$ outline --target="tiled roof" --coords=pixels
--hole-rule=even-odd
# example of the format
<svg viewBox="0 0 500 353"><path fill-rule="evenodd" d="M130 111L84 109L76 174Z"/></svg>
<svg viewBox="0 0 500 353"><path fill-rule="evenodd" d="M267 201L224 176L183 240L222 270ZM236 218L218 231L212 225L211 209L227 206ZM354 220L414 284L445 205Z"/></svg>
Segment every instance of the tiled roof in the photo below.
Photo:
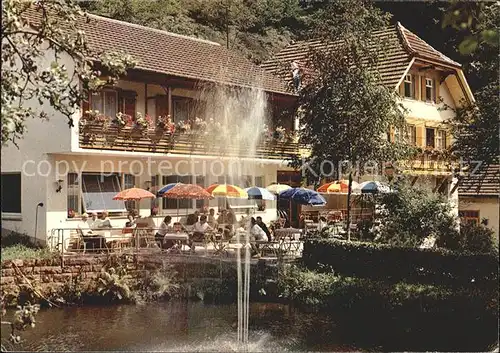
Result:
<svg viewBox="0 0 500 353"><path fill-rule="evenodd" d="M473 171L474 167L471 168L471 174L464 177L459 184L459 195L498 196L500 192L500 165L491 165L487 167L480 167L478 171Z"/></svg>
<svg viewBox="0 0 500 353"><path fill-rule="evenodd" d="M245 58L217 43L181 35L94 15L88 15L90 21L81 20L79 27L85 31L87 41L91 50L98 53L123 51L132 56L137 62L136 68L153 72L197 80L247 87L259 87L269 92L289 94L284 81L264 70Z"/></svg>
<svg viewBox="0 0 500 353"><path fill-rule="evenodd" d="M402 77L409 65L413 57L431 60L450 65L460 67L460 64L456 63L439 52L426 43L417 36L399 24L386 29L374 32L374 49L378 47L379 43L383 43L383 50L377 50L378 61L376 69L380 75L383 83L389 87L395 88L397 84ZM293 60L298 62L301 67L307 66L308 54L311 49L315 50L324 48L325 44L318 40L312 40L293 43L278 53L271 59L263 63L261 67L273 73L290 76L290 68L286 74L285 72Z"/></svg>
<svg viewBox="0 0 500 353"><path fill-rule="evenodd" d="M398 22L398 29L402 35L404 42L408 47L408 50L414 55L421 58L436 61L440 63L447 64L452 66L461 67L461 64L458 63L449 58L428 44L423 40L413 33L404 27Z"/></svg>

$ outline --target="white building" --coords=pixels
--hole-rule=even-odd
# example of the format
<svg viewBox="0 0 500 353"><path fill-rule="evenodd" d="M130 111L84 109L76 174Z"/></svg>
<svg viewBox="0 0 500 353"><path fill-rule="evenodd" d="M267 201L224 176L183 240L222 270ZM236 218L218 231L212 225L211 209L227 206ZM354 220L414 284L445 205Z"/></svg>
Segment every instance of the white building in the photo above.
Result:
<svg viewBox="0 0 500 353"><path fill-rule="evenodd" d="M119 190L134 186L155 191L164 184L181 181L207 186L213 183L233 183L243 187L255 185L264 186L276 182L278 170L287 170L286 161L292 153L298 153L297 144L263 138L264 124L274 125L279 112L294 103L295 99L281 80L216 43L91 15L91 22L82 26L92 49L97 52L124 51L133 56L138 63L118 84L91 96L74 118L74 127L69 128L65 117L49 109L49 121L35 120L27 122L27 132L17 147L12 145L2 148L2 228L34 236L43 240L56 228L75 228L80 213L105 210L110 211L113 227L124 227L126 220L126 207L138 207L142 215L149 215L152 205L159 208L161 218L166 215L184 215L202 206L215 207L221 205L219 200L209 201L144 200L135 206L111 199ZM208 127L189 132L172 134L165 128L156 127L160 117L168 114L175 124L199 116L207 120ZM151 126L144 130L135 127L134 121L121 128L112 121L119 111L136 120L140 115L151 117ZM265 210L256 213L269 220L276 215L275 202L269 202ZM255 203L231 201L231 207L241 214ZM84 112L96 109L107 120L103 122ZM44 65L49 65L51 55L48 51ZM209 122L207 118L214 118L219 124ZM72 68L69 60L65 66Z"/></svg>
<svg viewBox="0 0 500 353"><path fill-rule="evenodd" d="M82 24L92 49L97 52L124 51L138 61L137 66L114 87L107 88L84 103L74 118L75 126L69 129L65 117L48 110L50 121L27 121L27 131L18 148L12 145L2 148L2 228L28 234L44 241L56 228L75 228L79 213L108 210L115 228L125 225L126 207L136 207L146 216L153 205L159 208L160 216L184 214L202 206L218 208L220 200L202 201L143 200L137 206L111 200L120 189L136 186L154 191L168 183L180 181L204 185L226 182L244 186L266 186L276 181L298 187L301 182L301 174L286 166L290 156L302 153L297 143L283 136L264 136L263 123L273 126L282 125L289 131L298 126L293 116L278 121L279 114L295 105L296 99L280 78L272 74L281 62L302 61L306 52L300 49L308 43L294 44L260 67L215 43L101 17L90 15L91 23ZM449 145L450 139L441 125L451 112L439 110L438 96L453 107L463 98L473 99L460 66L432 48L401 25L380 32L391 46L379 69L386 84L401 92L405 106L410 110L409 123L411 142L418 146L441 150ZM450 170L438 161L426 161L415 161L409 173L415 180L425 178L439 191L450 194L453 182ZM159 118L169 115L176 124L199 116L208 127L189 132L171 134L164 128L156 128ZM123 127L112 121L118 111L137 119L140 113L151 117L151 126L143 131L132 122ZM275 216L275 203L268 203L266 209L256 212L269 221ZM103 121L84 113L88 110L96 110L107 118ZM250 206L232 204L233 208L244 213ZM220 87L237 88L229 93ZM449 198L456 200L456 190ZM76 218L69 218L74 211Z"/></svg>

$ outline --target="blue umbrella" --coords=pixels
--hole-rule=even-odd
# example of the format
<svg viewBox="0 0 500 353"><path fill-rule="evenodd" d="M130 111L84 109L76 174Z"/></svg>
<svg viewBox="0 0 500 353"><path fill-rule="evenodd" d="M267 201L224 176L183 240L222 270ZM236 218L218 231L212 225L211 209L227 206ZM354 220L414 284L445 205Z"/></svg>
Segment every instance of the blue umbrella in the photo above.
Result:
<svg viewBox="0 0 500 353"><path fill-rule="evenodd" d="M267 200L271 201L275 199L274 195L268 190L266 188L254 187L250 187L245 189L248 195L248 199L252 199Z"/></svg>
<svg viewBox="0 0 500 353"><path fill-rule="evenodd" d="M366 181L368 182L364 182L359 185L359 189L361 190L361 193L387 193L391 192L391 188L388 184L377 181Z"/></svg>
<svg viewBox="0 0 500 353"><path fill-rule="evenodd" d="M282 200L286 200L293 201L300 204L305 205L317 206L321 206L326 204L326 200L316 191L304 188L291 188L280 193L278 197Z"/></svg>
<svg viewBox="0 0 500 353"><path fill-rule="evenodd" d="M170 190L174 187L180 184L181 183L171 183L164 186L158 191L156 196L159 197L163 197L163 194Z"/></svg>

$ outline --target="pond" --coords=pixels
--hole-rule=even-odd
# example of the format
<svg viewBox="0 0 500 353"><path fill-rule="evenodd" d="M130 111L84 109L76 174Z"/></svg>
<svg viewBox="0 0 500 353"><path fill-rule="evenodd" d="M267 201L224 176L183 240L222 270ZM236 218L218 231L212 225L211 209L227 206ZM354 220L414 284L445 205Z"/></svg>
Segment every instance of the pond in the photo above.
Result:
<svg viewBox="0 0 500 353"><path fill-rule="evenodd" d="M171 351L199 352L212 351L224 352L237 350L236 338L237 318L237 305L211 305L200 302L173 301L169 302L143 305L92 306L42 310L37 314L37 326L22 333L23 342L15 349L34 351ZM449 334L444 330L431 337L426 336L424 332L414 332L411 340L402 332L371 322L368 327L361 322L348 324L335 319L333 315L300 311L287 305L266 303L251 303L250 318L249 351L259 352L266 351L282 352L329 351L369 351L392 350L415 350L435 348L435 350L458 350L461 346L459 332L455 331ZM476 343L476 349L471 345L468 350L484 350L484 346ZM8 330L3 329L2 338L8 337ZM475 339L469 335L468 341ZM434 342L437 338L441 342ZM422 345L415 343L421 341Z"/></svg>

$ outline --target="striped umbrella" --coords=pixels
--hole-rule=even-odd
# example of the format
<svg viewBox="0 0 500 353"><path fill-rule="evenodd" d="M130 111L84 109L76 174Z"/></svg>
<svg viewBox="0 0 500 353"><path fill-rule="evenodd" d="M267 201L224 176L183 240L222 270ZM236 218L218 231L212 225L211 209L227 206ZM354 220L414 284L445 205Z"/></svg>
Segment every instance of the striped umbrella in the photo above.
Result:
<svg viewBox="0 0 500 353"><path fill-rule="evenodd" d="M248 193L248 198L251 199L268 200L270 201L275 200L275 196L268 190L264 188L256 187L251 187L244 190Z"/></svg>
<svg viewBox="0 0 500 353"><path fill-rule="evenodd" d="M272 193L278 195L282 192L291 188L289 185L285 184L274 183L270 185L266 188L266 189Z"/></svg>
<svg viewBox="0 0 500 353"><path fill-rule="evenodd" d="M348 191L348 185L349 181L347 180L337 180L332 182L321 185L317 190L318 192L323 193L347 193ZM354 192L358 191L359 193L359 185L356 181L352 181L352 191Z"/></svg>
<svg viewBox="0 0 500 353"><path fill-rule="evenodd" d="M181 184L182 183L171 183L164 186L159 190L157 192L157 197L162 197L164 193L168 192L168 191L177 186Z"/></svg>
<svg viewBox="0 0 500 353"><path fill-rule="evenodd" d="M229 184L213 184L205 189L210 195L215 196L227 197L242 198L248 198L247 192L237 186Z"/></svg>

